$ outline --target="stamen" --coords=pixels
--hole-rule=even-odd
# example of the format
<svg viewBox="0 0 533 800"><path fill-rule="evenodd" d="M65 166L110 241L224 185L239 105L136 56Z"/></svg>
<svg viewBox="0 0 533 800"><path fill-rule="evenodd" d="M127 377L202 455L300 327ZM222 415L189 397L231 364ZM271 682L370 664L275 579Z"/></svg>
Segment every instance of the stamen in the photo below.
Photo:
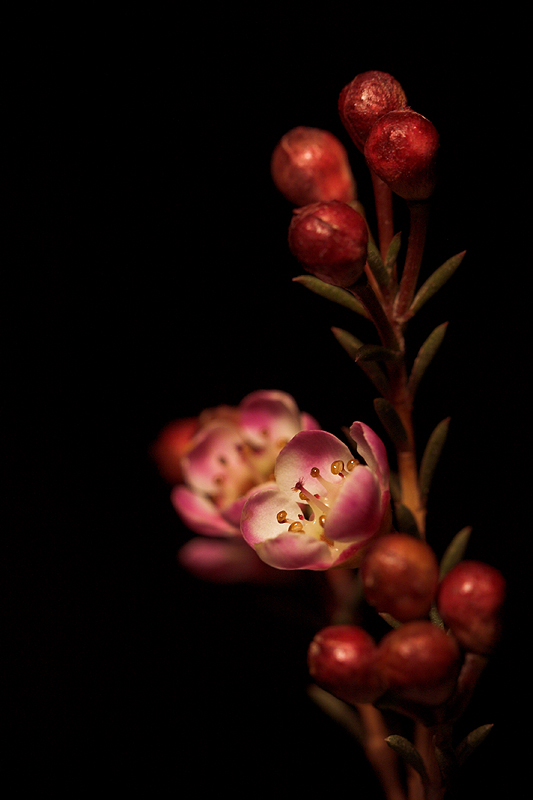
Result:
<svg viewBox="0 0 533 800"><path fill-rule="evenodd" d="M320 475L320 470L317 468L315 467L311 469L310 473L311 477L316 478L318 478Z"/></svg>
<svg viewBox="0 0 533 800"><path fill-rule="evenodd" d="M346 468L349 472L353 471L354 468L360 464L360 462L356 459L350 459L347 463Z"/></svg>
<svg viewBox="0 0 533 800"><path fill-rule="evenodd" d="M342 474L342 473L344 469L344 462L341 460L337 460L333 462L332 463L330 468L332 473L333 474Z"/></svg>
<svg viewBox="0 0 533 800"><path fill-rule="evenodd" d="M278 523L282 523L286 521L287 516L287 512L284 510L282 510L277 513L277 519Z"/></svg>
<svg viewBox="0 0 533 800"><path fill-rule="evenodd" d="M319 517L318 521L322 528L323 527L325 526L326 519L326 515L324 514Z"/></svg>
<svg viewBox="0 0 533 800"><path fill-rule="evenodd" d="M293 521L289 526L288 530L291 532L302 532L304 529L302 522L298 521Z"/></svg>

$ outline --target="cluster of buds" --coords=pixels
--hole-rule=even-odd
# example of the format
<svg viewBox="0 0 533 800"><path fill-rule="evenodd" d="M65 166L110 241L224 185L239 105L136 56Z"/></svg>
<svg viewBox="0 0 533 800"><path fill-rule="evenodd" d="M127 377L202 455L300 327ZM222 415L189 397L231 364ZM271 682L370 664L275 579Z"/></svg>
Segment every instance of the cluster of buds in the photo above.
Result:
<svg viewBox="0 0 533 800"><path fill-rule="evenodd" d="M361 563L361 577L365 600L394 626L378 642L363 628L353 625L332 625L320 631L310 644L308 656L310 674L318 685L350 704L374 702L384 699L400 706L405 703L432 707L445 705L456 693L458 679L466 654L471 653L485 657L491 654L499 639L506 582L500 572L489 564L468 560L460 561L439 580L439 566L434 552L427 543L406 534L392 533L377 539L367 550Z"/></svg>

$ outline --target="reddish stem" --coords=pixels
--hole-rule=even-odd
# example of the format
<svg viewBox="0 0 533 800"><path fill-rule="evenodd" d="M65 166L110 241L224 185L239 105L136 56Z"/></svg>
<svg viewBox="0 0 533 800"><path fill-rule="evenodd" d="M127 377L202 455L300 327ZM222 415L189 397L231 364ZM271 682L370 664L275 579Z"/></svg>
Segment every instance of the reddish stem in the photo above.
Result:
<svg viewBox="0 0 533 800"><path fill-rule="evenodd" d="M378 231L379 245L380 252L383 260L385 259L389 246L394 234L393 223L393 213L392 190L370 169L373 186Z"/></svg>
<svg viewBox="0 0 533 800"><path fill-rule="evenodd" d="M416 288L425 244L429 211L429 206L427 202L414 203L409 203L410 217L410 228L406 255L396 302L395 315L397 320L404 321L406 313L411 305Z"/></svg>

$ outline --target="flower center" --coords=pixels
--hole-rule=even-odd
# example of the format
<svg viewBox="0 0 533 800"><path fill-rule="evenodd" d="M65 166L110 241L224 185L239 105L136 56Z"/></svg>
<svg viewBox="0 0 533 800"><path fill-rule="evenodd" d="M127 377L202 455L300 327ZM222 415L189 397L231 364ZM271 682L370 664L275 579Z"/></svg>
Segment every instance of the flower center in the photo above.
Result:
<svg viewBox="0 0 533 800"><path fill-rule="evenodd" d="M289 519L286 511L282 510L277 513L277 522L281 524L288 524L288 531L307 533L325 542L331 547L335 546L334 542L326 536L324 529L326 524L328 513L335 501L344 481L330 481L324 478L318 467L313 467L310 471L310 476L322 485L325 492L312 494L304 485L303 480L299 480L293 488L298 494L299 500L306 504L297 520ZM350 459L346 464L341 460L333 461L330 468L332 475L340 475L343 480L361 463L355 459Z"/></svg>

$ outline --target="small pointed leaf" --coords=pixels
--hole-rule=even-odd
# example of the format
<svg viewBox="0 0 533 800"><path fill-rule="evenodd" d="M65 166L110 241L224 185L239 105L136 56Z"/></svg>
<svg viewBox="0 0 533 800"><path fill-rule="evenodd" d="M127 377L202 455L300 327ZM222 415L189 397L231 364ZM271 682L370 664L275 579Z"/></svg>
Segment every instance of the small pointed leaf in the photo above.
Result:
<svg viewBox="0 0 533 800"><path fill-rule="evenodd" d="M493 728L493 723L481 726L469 733L457 748L457 756L459 764L462 765L473 752L485 739Z"/></svg>
<svg viewBox="0 0 533 800"><path fill-rule="evenodd" d="M355 360L358 361L366 361L393 360L397 360L401 358L401 353L398 351L392 350L383 346L370 344L371 345L362 345L358 351Z"/></svg>
<svg viewBox="0 0 533 800"><path fill-rule="evenodd" d="M393 442L398 449L402 449L406 446L408 439L404 426L392 404L384 398L376 398L374 401L374 407L379 418Z"/></svg>
<svg viewBox="0 0 533 800"><path fill-rule="evenodd" d="M385 263L385 267L390 271L393 267L396 262L401 245L401 233L399 232L395 234L390 243L388 251L386 255Z"/></svg>
<svg viewBox="0 0 533 800"><path fill-rule="evenodd" d="M424 499L427 499L432 479L447 436L450 421L449 417L440 422L436 427L430 437L427 444L421 461L419 481L421 494Z"/></svg>
<svg viewBox="0 0 533 800"><path fill-rule="evenodd" d="M368 314L360 302L348 291L341 287L331 285L322 281L314 275L303 275L293 278L292 281L301 284L316 294L347 308L364 317L368 317Z"/></svg>
<svg viewBox="0 0 533 800"><path fill-rule="evenodd" d="M367 260L373 275L380 287L383 287L388 285L390 278L389 273L384 264L378 249L373 241L369 240L368 245Z"/></svg>
<svg viewBox="0 0 533 800"><path fill-rule="evenodd" d="M442 579L455 565L461 561L464 556L472 530L471 526L467 526L456 534L448 546L440 562L440 579Z"/></svg>
<svg viewBox="0 0 533 800"><path fill-rule="evenodd" d="M389 386L387 377L379 365L374 361L357 361L357 357L359 352L364 345L359 339L352 334L342 329L333 327L332 332L337 340L352 359L358 363L358 365L372 382L377 390L383 395L388 395L389 391Z"/></svg>
<svg viewBox="0 0 533 800"><path fill-rule="evenodd" d="M431 297L447 282L461 263L466 252L465 250L444 262L426 281L421 287L416 294L409 310L408 315L410 317L414 316L427 301Z"/></svg>
<svg viewBox="0 0 533 800"><path fill-rule="evenodd" d="M415 359L408 383L408 389L412 398L414 398L421 379L439 348L445 335L448 324L447 322L436 327L423 344L420 349Z"/></svg>
<svg viewBox="0 0 533 800"><path fill-rule="evenodd" d="M385 741L406 763L418 772L422 779L423 783L427 785L428 781L428 777L423 760L418 751L411 742L404 737L394 734L387 737Z"/></svg>

